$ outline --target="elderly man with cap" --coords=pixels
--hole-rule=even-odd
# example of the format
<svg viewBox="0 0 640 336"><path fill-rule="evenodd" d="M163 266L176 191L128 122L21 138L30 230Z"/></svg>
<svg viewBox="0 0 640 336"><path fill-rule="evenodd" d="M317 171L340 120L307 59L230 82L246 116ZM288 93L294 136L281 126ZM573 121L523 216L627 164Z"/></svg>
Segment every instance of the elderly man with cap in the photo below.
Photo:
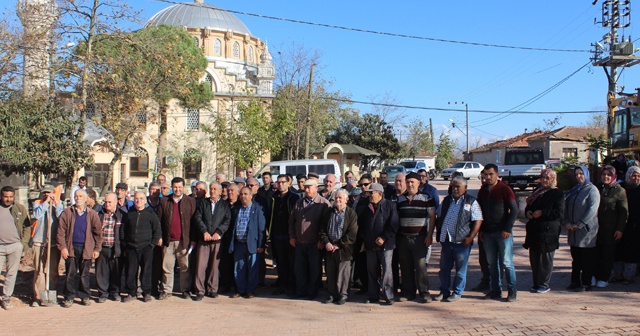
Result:
<svg viewBox="0 0 640 336"><path fill-rule="evenodd" d="M429 292L429 283L425 258L427 253L427 248L432 244L432 240L436 217L436 204L433 198L427 194L419 193L420 179L420 174L412 172L406 175L407 192L398 199L397 208L400 221L400 227L398 233L397 242L401 268L403 296L400 301L411 300L415 298L417 289L422 300L427 303L432 301Z"/></svg>
<svg viewBox="0 0 640 336"><path fill-rule="evenodd" d="M358 229L357 225L358 219L354 210L346 206L348 195L346 190L342 189L336 192L334 205L327 210L323 215L323 221L320 230L320 240L325 248L325 268L327 275L327 283L329 296L323 303L335 303L339 305L346 303L348 296L353 248Z"/></svg>
<svg viewBox="0 0 640 336"><path fill-rule="evenodd" d="M72 206L64 210L60 217L57 235L57 246L66 265L65 298L62 306L69 309L73 304L76 295L80 296L83 305L89 305L91 292L90 287L90 274L91 262L98 257L102 248L102 224L97 213L85 205L87 196L85 190L77 190L74 196L76 203Z"/></svg>
<svg viewBox="0 0 640 336"><path fill-rule="evenodd" d="M246 186L246 179L240 176L238 176L232 181L239 187L237 188L242 188Z"/></svg>
<svg viewBox="0 0 640 336"><path fill-rule="evenodd" d="M56 247L48 248L49 242L55 242L58 224L58 220L64 209L62 201L56 196L53 186L47 184L41 192L40 198L33 203L33 214L37 222L32 226L32 230L30 244L32 245L34 256L34 277L33 281L34 291L34 300L31 306L45 305L48 303L40 300L39 293L45 289L45 274L48 274L50 287L55 290L58 283L58 265L60 258L60 252ZM49 265L47 265L47 254L49 250L51 252ZM49 232L48 224L51 219L51 227Z"/></svg>
<svg viewBox="0 0 640 336"><path fill-rule="evenodd" d="M320 251L318 246L319 238L319 232L322 220L322 215L328 208L330 204L327 200L318 194L318 180L311 178L304 183L304 187L305 197L297 201L295 206L292 210L292 214L289 219L289 231L290 245L295 248L294 267L294 272L296 279L296 297L301 298L306 297L311 300L315 299L318 292L321 266L320 263Z"/></svg>
<svg viewBox="0 0 640 336"><path fill-rule="evenodd" d="M115 193L109 192L105 197L105 203L103 209L98 213L102 226L102 248L99 256L96 261L95 268L96 280L99 296L98 303L102 303L106 301L108 296L115 301L120 301L121 277L121 273L123 265L121 261L121 244L120 227L126 214L117 208L117 197Z"/></svg>
<svg viewBox="0 0 640 336"><path fill-rule="evenodd" d="M117 183L116 185L115 192L117 196L117 208L124 213L128 213L129 209L133 208L134 202L128 199L128 185L124 183Z"/></svg>
<svg viewBox="0 0 640 336"><path fill-rule="evenodd" d="M384 198L384 188L381 184L373 183L365 193L369 201L368 206L361 209L358 214L358 220L359 232L365 248L368 279L368 296L367 303L377 303L380 299L380 294L382 290L382 297L386 304L390 305L394 303L395 297L391 264L399 222L395 204Z"/></svg>

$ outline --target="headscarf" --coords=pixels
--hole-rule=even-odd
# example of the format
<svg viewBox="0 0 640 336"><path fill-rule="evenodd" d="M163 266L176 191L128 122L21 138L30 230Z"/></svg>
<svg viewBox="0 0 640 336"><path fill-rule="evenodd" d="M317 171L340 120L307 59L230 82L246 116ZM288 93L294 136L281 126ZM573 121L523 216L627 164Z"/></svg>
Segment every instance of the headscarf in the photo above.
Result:
<svg viewBox="0 0 640 336"><path fill-rule="evenodd" d="M638 185L631 182L631 176L632 176L634 172L640 173L640 168L636 166L632 166L628 168L628 169L625 176L625 182L626 182L628 186L635 187L639 186Z"/></svg>
<svg viewBox="0 0 640 336"><path fill-rule="evenodd" d="M579 182L570 190L566 193L565 198L566 199L570 198L571 196L575 196L581 189L589 185L591 185L590 179L590 175L589 171L587 167L580 165L582 166L578 166L574 169L574 173L577 169L581 169L583 173L585 178L585 182L583 183L579 183Z"/></svg>
<svg viewBox="0 0 640 336"><path fill-rule="evenodd" d="M526 201L527 205L531 204L538 198L548 191L557 188L557 174L552 168L548 168L541 171L541 177L551 177L551 183L548 189L541 186L536 189L532 194L532 195L528 197Z"/></svg>
<svg viewBox="0 0 640 336"><path fill-rule="evenodd" d="M602 168L601 175L605 171L609 172L612 177L612 181L611 184L617 183L617 175L616 170L613 166L609 165L607 165ZM602 181L602 178L601 179Z"/></svg>

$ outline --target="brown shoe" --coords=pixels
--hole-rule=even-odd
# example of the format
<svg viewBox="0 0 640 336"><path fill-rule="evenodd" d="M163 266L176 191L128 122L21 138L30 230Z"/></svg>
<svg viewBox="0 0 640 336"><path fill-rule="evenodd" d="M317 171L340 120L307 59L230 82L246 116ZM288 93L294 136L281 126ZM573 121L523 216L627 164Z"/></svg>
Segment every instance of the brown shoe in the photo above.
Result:
<svg viewBox="0 0 640 336"><path fill-rule="evenodd" d="M248 299L255 298L256 294L255 296L255 293L251 292L248 292L246 298Z"/></svg>

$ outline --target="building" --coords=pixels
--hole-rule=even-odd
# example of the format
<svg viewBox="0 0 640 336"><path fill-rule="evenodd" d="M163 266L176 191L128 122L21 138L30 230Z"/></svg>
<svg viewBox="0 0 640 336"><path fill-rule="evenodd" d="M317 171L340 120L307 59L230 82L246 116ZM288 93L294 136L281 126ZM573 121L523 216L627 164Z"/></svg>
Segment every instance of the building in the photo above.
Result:
<svg viewBox="0 0 640 336"><path fill-rule="evenodd" d="M119 182L128 183L131 189L147 186L153 176L152 172L161 172L167 175L169 179L174 176L182 176L189 180L214 181L216 172L222 172L233 177L237 170L246 167L222 166L218 163L215 147L201 129L202 123L211 123L218 114L226 114L237 115L237 105L250 99L258 99L269 106L274 98L273 85L275 70L267 45L250 31L245 24L232 14L220 8L205 3L201 0L190 3L175 4L164 9L151 17L144 27L156 26L165 24L183 27L193 36L193 41L204 53L208 61L208 66L201 80L210 84L215 97L209 110L184 109L180 107L177 100L170 102L167 118L167 132L163 141L158 141L158 125L147 124L145 140L140 148L133 149L116 165L111 186ZM112 154L98 143L93 146L95 169L79 173L88 177L89 186L102 186L107 175ZM98 114L93 104L88 104L86 112L88 119ZM158 142L168 144L162 151L165 157L157 158ZM134 114L135 118L145 118L145 114ZM264 161L268 162L269 158L265 156Z"/></svg>
<svg viewBox="0 0 640 336"><path fill-rule="evenodd" d="M321 149L315 150L310 157L313 159L335 159L338 163L343 174L348 171L352 171L356 176L360 176L360 170L362 159L368 157L376 158L380 156L380 154L374 151L352 144L346 144L330 143Z"/></svg>
<svg viewBox="0 0 640 336"><path fill-rule="evenodd" d="M545 160L554 159L564 159L570 157L577 157L579 162L589 162L594 154L589 149L589 145L585 138L589 135L597 136L605 131L604 129L589 127L580 127L566 126L549 132L537 131L521 134L512 138L498 141L481 146L470 151L471 157L471 161L476 161L484 165L490 163L499 164L503 164L506 151L512 149L542 149Z"/></svg>

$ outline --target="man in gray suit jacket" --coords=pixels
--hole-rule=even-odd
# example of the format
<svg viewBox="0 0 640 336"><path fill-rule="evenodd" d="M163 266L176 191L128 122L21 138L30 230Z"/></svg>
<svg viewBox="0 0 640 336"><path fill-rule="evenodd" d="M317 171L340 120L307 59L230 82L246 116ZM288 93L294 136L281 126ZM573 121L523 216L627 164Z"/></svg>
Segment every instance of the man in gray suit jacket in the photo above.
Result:
<svg viewBox="0 0 640 336"><path fill-rule="evenodd" d="M257 259L259 253L264 253L265 240L265 220L262 207L257 203L252 201L252 193L251 189L247 187L243 187L240 192L239 198L240 204L232 209L232 222L234 223L233 234L230 247L229 252L233 254L234 262L234 273L236 284L236 292L230 297L235 298L240 296L251 298L255 297L255 292L257 288L259 279L259 269Z"/></svg>
<svg viewBox="0 0 640 336"><path fill-rule="evenodd" d="M221 199L222 186L216 182L212 182L210 186L210 198L202 199L198 200L196 210L194 217L195 230L197 230L199 237L197 247L197 257L195 282L196 294L194 300L198 301L202 300L205 294L210 297L215 298L218 296L219 262L219 256L221 245L222 237L229 227L231 219L231 209L228 202ZM210 271L207 276L206 272L209 267Z"/></svg>

